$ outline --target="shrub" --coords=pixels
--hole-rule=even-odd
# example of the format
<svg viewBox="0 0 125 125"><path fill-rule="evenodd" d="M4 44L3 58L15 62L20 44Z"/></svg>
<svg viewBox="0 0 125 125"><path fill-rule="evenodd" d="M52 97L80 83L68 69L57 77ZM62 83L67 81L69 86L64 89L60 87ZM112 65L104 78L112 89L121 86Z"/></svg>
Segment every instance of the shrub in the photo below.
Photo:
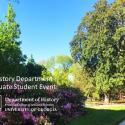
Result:
<svg viewBox="0 0 125 125"><path fill-rule="evenodd" d="M48 112L44 111L40 112L22 111L18 112L3 112L5 111L0 112L0 125L4 124L9 125L59 125L67 123L71 118L76 117L84 113L85 109L84 105L85 99L83 95L83 93L81 93L79 89L74 88L65 86L58 86L56 90L55 91L51 90L33 90L31 93L31 90L27 91L13 90L7 91L9 92L3 92L7 94L4 95L2 91L1 95L2 93L4 97L6 96L19 98L17 97L30 97L46 97L59 98L59 101L56 103L54 103L55 108L56 106L57 111L52 112ZM7 103L14 104L21 104L18 102L9 102ZM51 85L51 83L47 82L43 82L43 84L47 85L45 84ZM24 108L26 106L22 107L24 106L20 107L20 108ZM34 83L30 83L28 84L32 84ZM39 84L38 82L37 84Z"/></svg>

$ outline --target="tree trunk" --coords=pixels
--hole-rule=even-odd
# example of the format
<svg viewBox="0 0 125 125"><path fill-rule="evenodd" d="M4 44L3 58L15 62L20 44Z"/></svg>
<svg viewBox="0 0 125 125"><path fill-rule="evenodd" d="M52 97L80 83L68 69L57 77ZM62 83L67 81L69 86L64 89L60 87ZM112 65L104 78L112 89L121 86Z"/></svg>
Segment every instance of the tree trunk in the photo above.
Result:
<svg viewBox="0 0 125 125"><path fill-rule="evenodd" d="M109 94L104 94L104 103L107 104L110 102Z"/></svg>

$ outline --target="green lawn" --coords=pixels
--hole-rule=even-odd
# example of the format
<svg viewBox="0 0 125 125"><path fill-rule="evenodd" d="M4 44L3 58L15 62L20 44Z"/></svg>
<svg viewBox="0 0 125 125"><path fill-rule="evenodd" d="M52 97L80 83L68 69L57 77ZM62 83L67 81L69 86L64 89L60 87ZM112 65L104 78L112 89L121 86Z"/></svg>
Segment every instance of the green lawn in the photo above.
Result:
<svg viewBox="0 0 125 125"><path fill-rule="evenodd" d="M104 108L100 107L89 108L85 109L87 110L87 113L85 115L78 118L74 119L68 124L66 125L118 125L118 124L121 120L125 119L125 106L109 106L105 107L102 107Z"/></svg>

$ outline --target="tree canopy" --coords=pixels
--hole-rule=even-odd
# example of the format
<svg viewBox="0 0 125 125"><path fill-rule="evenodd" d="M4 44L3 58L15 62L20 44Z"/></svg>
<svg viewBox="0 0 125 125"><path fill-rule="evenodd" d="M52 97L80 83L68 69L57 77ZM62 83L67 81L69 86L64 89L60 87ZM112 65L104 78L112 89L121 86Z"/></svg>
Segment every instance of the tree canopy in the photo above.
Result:
<svg viewBox="0 0 125 125"><path fill-rule="evenodd" d="M26 67L26 76L31 77L40 77L42 72L47 70L46 69L43 65L41 65L37 64L34 59L32 55L31 56L30 58L29 58L27 63L25 67ZM43 77L43 76L42 75L42 77Z"/></svg>
<svg viewBox="0 0 125 125"><path fill-rule="evenodd" d="M6 15L6 20L5 22L1 21L0 24L0 75L15 75L23 73L21 71L23 67L23 63L25 62L26 58L26 56L22 54L22 52L20 46L21 43L19 39L20 38L20 34L21 34L19 25L15 20L16 15L11 4L9 2L7 16Z"/></svg>
<svg viewBox="0 0 125 125"><path fill-rule="evenodd" d="M105 0L99 0L94 6L94 10L90 12L88 12L82 20L77 30L77 32L70 44L71 46L71 51L72 55L76 62L79 62L80 64L86 71L89 74L88 79L91 79L91 84L95 85L96 91L100 94L104 94L108 99L109 94L113 89L114 87L125 84L124 83L125 69L125 1L121 0L117 0L111 4L110 4Z"/></svg>
<svg viewBox="0 0 125 125"><path fill-rule="evenodd" d="M51 57L47 60L39 62L42 64L46 67L47 70L42 72L42 77L43 75L45 79L49 79L50 78L55 82L58 84L63 85L70 85L71 83L70 78L69 80L70 70L71 65L72 67L73 62L72 58L70 56L64 55L57 55L59 56Z"/></svg>

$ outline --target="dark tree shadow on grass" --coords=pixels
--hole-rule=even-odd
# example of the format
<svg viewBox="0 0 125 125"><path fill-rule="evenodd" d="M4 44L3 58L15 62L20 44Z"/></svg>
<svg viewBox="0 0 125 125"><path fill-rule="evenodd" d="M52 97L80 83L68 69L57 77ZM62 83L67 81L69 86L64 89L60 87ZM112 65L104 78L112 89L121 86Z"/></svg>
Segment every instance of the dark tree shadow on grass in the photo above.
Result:
<svg viewBox="0 0 125 125"><path fill-rule="evenodd" d="M125 119L125 110L113 110L103 109L99 109L87 108L86 111L87 111L86 115L78 117L79 118L74 119L68 124L66 125L118 125L118 123L124 119Z"/></svg>

